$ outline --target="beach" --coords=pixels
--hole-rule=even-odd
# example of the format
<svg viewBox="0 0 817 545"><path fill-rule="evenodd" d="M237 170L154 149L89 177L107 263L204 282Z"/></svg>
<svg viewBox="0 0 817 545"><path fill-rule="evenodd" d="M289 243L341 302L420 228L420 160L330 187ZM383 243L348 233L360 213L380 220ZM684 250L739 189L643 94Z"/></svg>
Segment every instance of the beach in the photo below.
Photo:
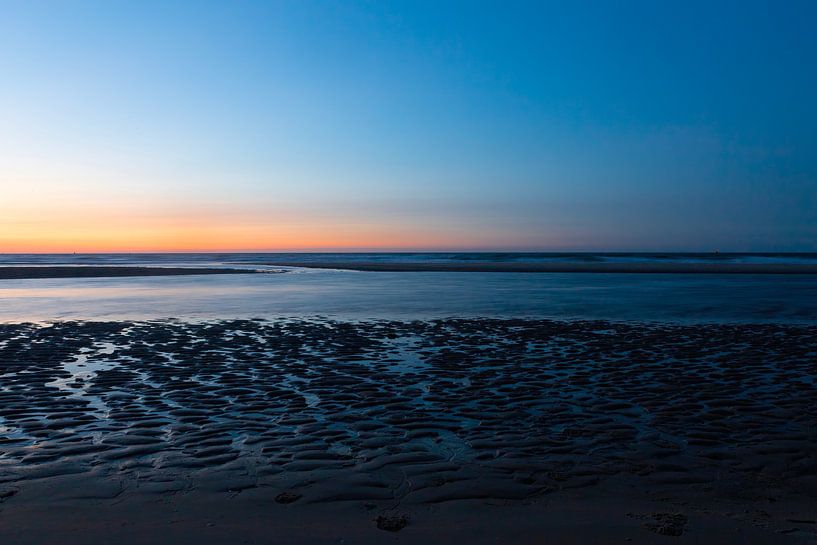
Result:
<svg viewBox="0 0 817 545"><path fill-rule="evenodd" d="M71 2L4 2L0 24L0 118L0 545L817 545L817 71L817 2L385 2L373 1Z"/></svg>
<svg viewBox="0 0 817 545"><path fill-rule="evenodd" d="M293 318L272 320L148 321L61 321L48 324L8 323L0 326L0 424L3 455L0 459L0 539L5 543L365 543L443 543L462 538L474 543L723 543L810 543L816 535L817 395L814 380L817 328L809 325L751 324L687 325L521 319L347 320Z"/></svg>
<svg viewBox="0 0 817 545"><path fill-rule="evenodd" d="M131 255L3 256L0 280L0 542L18 545L110 543L133 544L429 544L462 540L476 544L668 543L806 544L817 538L817 383L817 285L813 274L775 274L813 268L816 255L669 256L509 254Z"/></svg>

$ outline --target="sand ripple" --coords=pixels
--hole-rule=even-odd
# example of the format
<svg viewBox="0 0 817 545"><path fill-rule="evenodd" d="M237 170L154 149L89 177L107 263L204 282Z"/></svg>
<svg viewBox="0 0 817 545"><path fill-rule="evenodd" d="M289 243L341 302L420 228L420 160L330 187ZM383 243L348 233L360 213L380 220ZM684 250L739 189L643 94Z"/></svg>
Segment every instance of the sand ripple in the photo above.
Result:
<svg viewBox="0 0 817 545"><path fill-rule="evenodd" d="M796 326L709 325L705 326L631 325L614 323L468 319L421 322L341 322L326 320L112 323L13 324L0 326L0 489L11 495L33 480L80 474L91 476L96 485L62 493L109 499L132 490L162 494L199 490L234 494L266 486L281 503L362 502L383 507L465 500L524 500L564 489L625 484L666 493L676 489L717 498L772 499L795 493L817 498L817 328Z"/></svg>

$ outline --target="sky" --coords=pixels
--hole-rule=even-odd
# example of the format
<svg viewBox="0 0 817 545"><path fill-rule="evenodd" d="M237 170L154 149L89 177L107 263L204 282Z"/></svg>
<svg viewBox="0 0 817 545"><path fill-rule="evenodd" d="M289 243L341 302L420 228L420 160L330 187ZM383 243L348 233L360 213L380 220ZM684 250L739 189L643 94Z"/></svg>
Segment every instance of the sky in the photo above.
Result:
<svg viewBox="0 0 817 545"><path fill-rule="evenodd" d="M817 251L817 2L610 1L575 2L385 1L81 1L0 1L0 252L270 251L285 250Z"/></svg>

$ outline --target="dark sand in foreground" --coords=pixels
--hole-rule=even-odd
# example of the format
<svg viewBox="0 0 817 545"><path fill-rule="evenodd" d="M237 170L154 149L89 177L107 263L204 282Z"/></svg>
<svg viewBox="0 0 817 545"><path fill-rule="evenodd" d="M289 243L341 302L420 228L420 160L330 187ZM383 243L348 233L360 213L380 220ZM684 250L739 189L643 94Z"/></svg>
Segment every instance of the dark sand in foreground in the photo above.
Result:
<svg viewBox="0 0 817 545"><path fill-rule="evenodd" d="M303 262L266 262L265 265L275 266L364 271L393 272L495 272L554 273L656 273L733 274L817 274L817 265L811 264L783 263L766 264L752 263L676 263L637 262L631 263L528 262L504 263L490 262L478 263L474 262L460 263L443 262L405 263L359 262L319 262L305 261Z"/></svg>
<svg viewBox="0 0 817 545"><path fill-rule="evenodd" d="M0 280L7 279L71 278L104 277L166 276L185 275L228 274L249 274L257 272L249 270L221 268L191 267L152 267L130 266L5 266L0 268Z"/></svg>
<svg viewBox="0 0 817 545"><path fill-rule="evenodd" d="M206 544L471 543L648 543L813 543L817 535L817 327L764 325L634 325L618 323L472 319L411 322L268 321L14 324L0 325L0 542L13 544L174 543Z"/></svg>

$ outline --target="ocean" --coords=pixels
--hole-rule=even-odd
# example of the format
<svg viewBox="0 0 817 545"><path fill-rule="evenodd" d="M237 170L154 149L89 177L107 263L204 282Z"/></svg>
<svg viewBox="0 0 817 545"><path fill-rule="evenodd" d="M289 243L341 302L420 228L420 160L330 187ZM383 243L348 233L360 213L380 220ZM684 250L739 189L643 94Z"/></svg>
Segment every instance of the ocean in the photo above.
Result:
<svg viewBox="0 0 817 545"><path fill-rule="evenodd" d="M278 274L4 280L0 285L0 321L113 320L177 319L200 320L240 318L325 317L352 320L381 319L418 320L457 317L525 318L678 323L817 323L817 275L645 274L591 273L369 272L262 265L266 262L287 263L389 262L394 263L451 262L620 262L817 263L817 254L589 253L335 253L239 254L211 253L193 254L0 254L0 265L122 265L238 267L284 273Z"/></svg>

